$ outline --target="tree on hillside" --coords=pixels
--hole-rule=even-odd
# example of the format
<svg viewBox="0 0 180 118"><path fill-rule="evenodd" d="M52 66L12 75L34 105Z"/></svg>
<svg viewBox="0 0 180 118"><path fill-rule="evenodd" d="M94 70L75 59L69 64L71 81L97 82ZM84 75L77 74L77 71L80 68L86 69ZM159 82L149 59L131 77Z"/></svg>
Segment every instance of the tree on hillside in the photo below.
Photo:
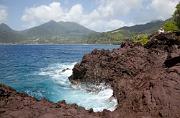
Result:
<svg viewBox="0 0 180 118"><path fill-rule="evenodd" d="M145 45L148 41L148 35L146 34L140 34L135 36L132 38L132 41L135 43L140 43L141 45Z"/></svg>
<svg viewBox="0 0 180 118"><path fill-rule="evenodd" d="M163 27L165 31L175 31L180 30L180 2L179 2L176 7L176 9L174 13L172 18L169 19L164 23Z"/></svg>
<svg viewBox="0 0 180 118"><path fill-rule="evenodd" d="M176 7L176 9L173 16L175 22L178 28L180 29L180 2L179 2Z"/></svg>
<svg viewBox="0 0 180 118"><path fill-rule="evenodd" d="M165 22L163 26L163 29L166 31L177 31L178 29L178 28L175 22L173 21L175 20L169 20Z"/></svg>

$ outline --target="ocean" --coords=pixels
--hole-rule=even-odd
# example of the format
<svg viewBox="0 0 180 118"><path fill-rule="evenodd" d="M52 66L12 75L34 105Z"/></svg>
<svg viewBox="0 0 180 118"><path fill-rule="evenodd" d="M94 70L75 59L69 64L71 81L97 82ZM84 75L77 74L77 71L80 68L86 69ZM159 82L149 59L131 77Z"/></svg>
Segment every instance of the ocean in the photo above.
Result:
<svg viewBox="0 0 180 118"><path fill-rule="evenodd" d="M115 48L120 46L116 45L80 45L75 45L0 45L0 82L10 86L17 90L19 92L24 92L31 96L35 97L38 99L44 98L55 103L64 99L67 103L71 104L75 103L80 106L84 107L88 109L92 108L95 112L105 109L112 111L116 109L117 103L118 105L116 98L112 97L113 91L110 86L107 86L103 83L97 87L101 91L95 91L91 92L86 90L86 86L79 85L79 86L72 85L67 78L72 74L72 69L76 63L80 62L84 54L91 52L94 49L110 49ZM64 71L62 70L69 68L69 70Z"/></svg>

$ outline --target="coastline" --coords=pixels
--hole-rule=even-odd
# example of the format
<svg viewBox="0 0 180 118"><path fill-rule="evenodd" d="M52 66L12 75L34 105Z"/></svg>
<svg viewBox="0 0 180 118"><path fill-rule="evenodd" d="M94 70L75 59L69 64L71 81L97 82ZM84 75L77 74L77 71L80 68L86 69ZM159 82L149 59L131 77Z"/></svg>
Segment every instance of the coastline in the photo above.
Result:
<svg viewBox="0 0 180 118"><path fill-rule="evenodd" d="M179 76L180 72L180 66L178 61L169 67L164 63L168 60L166 59L170 60L180 56L180 35L173 33L167 34L160 34L152 36L149 42L144 46L127 42L122 44L120 48L113 49L112 51L104 50L99 50L95 49L90 53L85 55L80 63L75 65L73 71L73 75L69 78L72 83L89 83L98 84L102 82L110 84L114 91L114 95L118 100L119 105L116 110L112 112L105 110L101 112L96 113L91 110L88 111L83 108L76 105L68 105L64 102L54 103L49 102L46 100L42 100L38 101L35 99L24 94L21 94L8 87L4 87L0 86L1 94L0 94L2 101L0 109L0 116L5 117L10 117L12 116L17 117L23 114L28 117L34 116L35 117L54 117L52 118L61 117L75 117L100 118L113 118L124 117L128 118L149 117L163 117L167 118L171 117L173 118L180 117L180 111L179 113L180 106L179 102L180 96L180 80ZM170 53L170 58L168 57Z"/></svg>
<svg viewBox="0 0 180 118"><path fill-rule="evenodd" d="M0 43L0 47L2 45L119 45L121 44L105 44L104 43L102 44L98 43L96 44L97 43L93 44L81 43L83 44L80 43L76 43L78 44L74 43L70 43L60 44L56 44L52 43L52 44L51 43L45 44L23 44L19 43L15 44L11 43Z"/></svg>

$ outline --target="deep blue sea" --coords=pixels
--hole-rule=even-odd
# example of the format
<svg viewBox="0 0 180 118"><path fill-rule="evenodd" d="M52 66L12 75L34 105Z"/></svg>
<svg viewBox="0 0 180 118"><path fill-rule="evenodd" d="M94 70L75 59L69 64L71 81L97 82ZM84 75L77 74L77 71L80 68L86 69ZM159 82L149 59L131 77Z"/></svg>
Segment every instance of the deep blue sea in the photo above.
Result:
<svg viewBox="0 0 180 118"><path fill-rule="evenodd" d="M72 73L72 69L75 64L81 61L84 54L91 52L94 48L101 49L111 49L120 46L114 45L0 45L0 82L8 85L14 88L20 92L24 92L39 99L45 98L53 102L57 102L65 99L67 103L75 103L88 109L93 108L94 111L102 111L103 109L114 110L117 104L117 100L111 96L113 93L112 88L103 84L96 87L101 89L100 91L94 92L86 91L86 87L81 85L77 86L71 85L68 78ZM62 71L67 68L71 70Z"/></svg>

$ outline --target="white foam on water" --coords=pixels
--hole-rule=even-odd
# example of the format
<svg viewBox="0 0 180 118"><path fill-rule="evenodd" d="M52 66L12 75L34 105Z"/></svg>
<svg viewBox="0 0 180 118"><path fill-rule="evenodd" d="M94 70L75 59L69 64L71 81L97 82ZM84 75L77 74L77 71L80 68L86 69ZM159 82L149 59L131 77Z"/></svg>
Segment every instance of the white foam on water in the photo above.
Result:
<svg viewBox="0 0 180 118"><path fill-rule="evenodd" d="M50 77L59 84L62 84L60 85L64 86L70 85L70 83L68 79L69 76L72 75L72 68L74 67L75 63L70 63L72 64L63 63L65 64L53 64L49 66L46 68L42 68L40 71L39 75L49 76Z"/></svg>
<svg viewBox="0 0 180 118"><path fill-rule="evenodd" d="M94 112L102 111L105 109L112 111L114 111L115 110L118 103L117 104L117 100L114 96L113 98L113 91L111 87L106 85L103 83L97 86L98 85L88 85L88 87L85 85L81 85L75 86L77 85L71 85L70 80L69 82L68 77L72 74L72 70L75 64L75 63L65 63L61 64L54 64L40 70L39 75L46 76L47 76L60 86L64 88L62 89L57 89L56 87L56 99L59 98L66 100L67 103L75 103L80 106L85 107L88 111L88 109L92 108ZM89 91L89 87L91 88L95 88L91 91ZM94 91L94 89L96 90L98 91ZM57 100L53 100L51 101L55 101Z"/></svg>

